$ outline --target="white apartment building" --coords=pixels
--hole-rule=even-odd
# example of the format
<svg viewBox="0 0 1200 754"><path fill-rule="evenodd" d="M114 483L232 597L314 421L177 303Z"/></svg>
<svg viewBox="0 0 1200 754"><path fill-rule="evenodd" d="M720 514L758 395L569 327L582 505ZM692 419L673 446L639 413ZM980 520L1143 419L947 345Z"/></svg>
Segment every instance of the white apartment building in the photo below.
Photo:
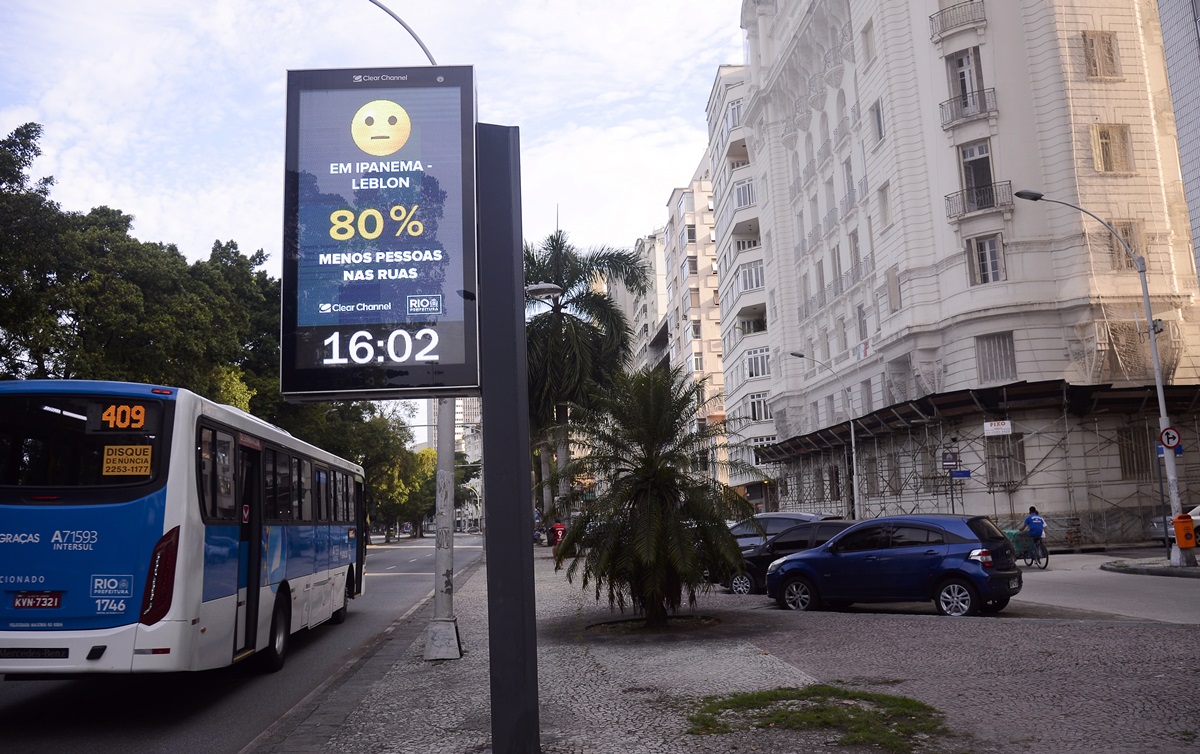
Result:
<svg viewBox="0 0 1200 754"><path fill-rule="evenodd" d="M706 381L705 395L714 399L708 402L707 413L701 420L715 422L724 421L722 350L713 203L709 159L707 153L687 185L673 190L667 204L668 220L664 230L664 262L666 285L667 362L672 366L680 366L692 382Z"/></svg>
<svg viewBox="0 0 1200 754"><path fill-rule="evenodd" d="M985 513L1013 527L1031 504L1047 515L1052 543L1118 542L1144 539L1146 521L1161 509L1154 453L1159 424L1139 275L1120 242L1100 223L1068 206L1014 199L1019 188L1084 207L1107 220L1145 260L1170 413L1184 436L1179 482L1186 503L1200 488L1197 278L1155 3L1144 0L975 0L742 0L742 25L747 34L747 66L720 70L709 108L725 349L727 406L760 428L759 460L774 464L775 486L762 497L770 508L838 511L857 518L911 511Z"/></svg>
<svg viewBox="0 0 1200 754"><path fill-rule="evenodd" d="M725 376L725 402L733 459L754 464L754 448L767 446L778 441L770 404L772 357L768 335L766 264L759 219L758 166L751 165L747 141L752 132L744 126L743 112L751 91L744 66L722 66L719 70L707 106L720 287L719 295ZM777 504L770 487L760 477L732 472L729 484L739 487L760 511L772 508Z"/></svg>
<svg viewBox="0 0 1200 754"><path fill-rule="evenodd" d="M612 285L608 291L619 308L624 314L632 332L632 350L631 369L637 369L659 364L666 356L667 331L666 312L666 275L664 257L664 245L665 229L659 228L649 235L637 239L633 247L634 254L648 267L650 280L647 293L641 295L632 293L620 285Z"/></svg>

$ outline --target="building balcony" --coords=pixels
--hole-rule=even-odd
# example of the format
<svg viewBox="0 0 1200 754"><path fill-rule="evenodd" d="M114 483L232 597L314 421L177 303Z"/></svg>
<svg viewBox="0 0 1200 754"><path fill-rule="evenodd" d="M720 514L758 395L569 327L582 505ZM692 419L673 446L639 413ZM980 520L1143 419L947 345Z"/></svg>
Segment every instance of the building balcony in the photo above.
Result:
<svg viewBox="0 0 1200 754"><path fill-rule="evenodd" d="M991 211L1013 207L1013 198L1010 181L1003 181L950 194L945 196L947 218L952 221L957 220L966 215L978 212Z"/></svg>
<svg viewBox="0 0 1200 754"><path fill-rule="evenodd" d="M847 216L857 205L857 198L855 190L852 186L846 194L841 198L839 205L840 213L843 218Z"/></svg>
<svg viewBox="0 0 1200 754"><path fill-rule="evenodd" d="M812 115L812 110L806 106L803 110L797 110L794 117L798 131L807 131L811 125Z"/></svg>
<svg viewBox="0 0 1200 754"><path fill-rule="evenodd" d="M802 173L802 183L806 185L816 176L817 168L817 164L815 159L808 161Z"/></svg>
<svg viewBox="0 0 1200 754"><path fill-rule="evenodd" d="M822 239L822 230L819 224L813 227L809 232L806 238L809 249L815 249Z"/></svg>
<svg viewBox="0 0 1200 754"><path fill-rule="evenodd" d="M831 208L826 214L823 219L824 233L827 235L833 232L838 227L839 223L838 213L836 208Z"/></svg>
<svg viewBox="0 0 1200 754"><path fill-rule="evenodd" d="M802 179L798 178L789 184L789 200L795 200L795 198L801 194L802 188Z"/></svg>
<svg viewBox="0 0 1200 754"><path fill-rule="evenodd" d="M831 139L826 139L819 149L817 159L818 164L823 164L832 157L833 151L833 143Z"/></svg>
<svg viewBox="0 0 1200 754"><path fill-rule="evenodd" d="M947 129L958 124L996 113L997 109L995 91L992 87L979 91L971 92L950 99L940 104L942 128Z"/></svg>
<svg viewBox="0 0 1200 754"><path fill-rule="evenodd" d="M797 124L794 116L788 116L783 120L782 127L781 140L786 148L790 149L794 147L797 137Z"/></svg>
<svg viewBox="0 0 1200 754"><path fill-rule="evenodd" d="M824 67L823 72L825 83L831 87L835 87L840 84L844 70L844 62L841 45L839 44L826 52L824 56Z"/></svg>
<svg viewBox="0 0 1200 754"><path fill-rule="evenodd" d="M812 110L821 110L824 106L827 94L824 82L820 73L816 73L809 76L808 86L809 96L808 101L809 105Z"/></svg>
<svg viewBox="0 0 1200 754"><path fill-rule="evenodd" d="M834 143L840 146L844 140L848 139L851 133L850 120L848 116L841 119L835 129L834 134Z"/></svg>
<svg viewBox="0 0 1200 754"><path fill-rule="evenodd" d="M971 26L983 26L986 22L983 0L977 0L957 4L929 16L931 39L938 42L946 33Z"/></svg>

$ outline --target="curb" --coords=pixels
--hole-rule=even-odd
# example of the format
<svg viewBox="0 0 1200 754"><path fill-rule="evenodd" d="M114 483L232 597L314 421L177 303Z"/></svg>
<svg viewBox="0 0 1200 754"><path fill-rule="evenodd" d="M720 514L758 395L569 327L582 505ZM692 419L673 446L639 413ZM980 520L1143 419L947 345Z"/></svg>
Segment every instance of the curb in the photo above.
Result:
<svg viewBox="0 0 1200 754"><path fill-rule="evenodd" d="M1183 567L1165 565L1161 566L1147 566L1131 565L1121 561L1107 562L1100 566L1101 570L1119 573L1187 578L1200 578L1200 568L1187 566Z"/></svg>

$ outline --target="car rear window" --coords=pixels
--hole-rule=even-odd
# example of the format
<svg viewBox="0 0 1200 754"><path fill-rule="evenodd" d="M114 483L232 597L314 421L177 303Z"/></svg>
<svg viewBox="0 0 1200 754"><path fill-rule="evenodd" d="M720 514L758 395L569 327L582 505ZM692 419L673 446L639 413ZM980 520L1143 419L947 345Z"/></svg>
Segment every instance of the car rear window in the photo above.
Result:
<svg viewBox="0 0 1200 754"><path fill-rule="evenodd" d="M967 521L968 526L974 534L978 537L980 541L991 541L1006 540L1006 537L996 524L986 517L978 517Z"/></svg>

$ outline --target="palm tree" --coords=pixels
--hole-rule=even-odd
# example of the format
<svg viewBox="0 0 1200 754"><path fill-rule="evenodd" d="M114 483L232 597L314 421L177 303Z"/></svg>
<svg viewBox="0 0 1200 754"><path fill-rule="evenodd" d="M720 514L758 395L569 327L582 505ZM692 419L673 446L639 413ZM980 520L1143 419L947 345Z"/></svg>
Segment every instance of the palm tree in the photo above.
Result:
<svg viewBox="0 0 1200 754"><path fill-rule="evenodd" d="M611 375L626 364L630 350L631 336L626 318L602 286L616 282L635 294L646 292L650 275L645 264L631 251L600 247L582 253L569 243L566 233L558 229L537 246L526 243L523 252L526 285L550 283L562 290L547 301L526 292L526 310L531 313L526 325L531 425L535 435L543 438L541 452L544 510L550 511L550 435L556 432L558 441L557 465L560 472L568 460L568 438L569 404L585 404L594 385L607 385ZM570 477L558 472L560 497L569 492Z"/></svg>
<svg viewBox="0 0 1200 754"><path fill-rule="evenodd" d="M598 496L573 521L556 554L556 567L571 559L566 575L571 581L581 570L584 589L593 581L597 601L606 589L610 605L624 610L627 604L644 613L648 627L664 626L670 612L678 611L686 591L689 606L695 606L698 591L707 588L705 568L741 569L742 556L726 522L751 516L754 506L734 490L713 478L707 471L727 430L718 422L700 424L696 418L705 406L704 381L690 382L679 367L672 370L648 369L614 376L611 388L594 397L591 407L575 407L572 424L573 440L586 450L567 467L570 474L593 473Z"/></svg>

